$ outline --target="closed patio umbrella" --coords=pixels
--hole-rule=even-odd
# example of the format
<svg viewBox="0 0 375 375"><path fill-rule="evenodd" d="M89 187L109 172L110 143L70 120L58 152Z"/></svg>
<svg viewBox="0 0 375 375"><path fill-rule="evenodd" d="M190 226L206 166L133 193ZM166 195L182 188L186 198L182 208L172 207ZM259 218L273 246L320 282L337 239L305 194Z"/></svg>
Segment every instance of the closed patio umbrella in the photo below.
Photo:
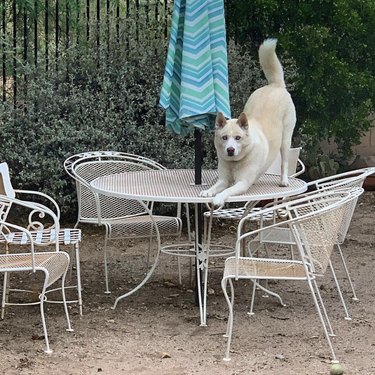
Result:
<svg viewBox="0 0 375 375"><path fill-rule="evenodd" d="M164 78L160 98L160 105L166 109L166 127L178 134L185 135L194 129L195 137L195 184L201 184L202 146L201 132L205 129L213 129L216 112L222 112L226 117L230 117L228 78L227 49L223 0L175 0L170 35L170 40Z"/></svg>
<svg viewBox="0 0 375 375"><path fill-rule="evenodd" d="M224 11L224 0L175 0L170 35L170 40L164 77L160 98L160 105L166 109L166 127L178 134L185 135L194 130L195 140L195 184L201 184L201 172L203 156L202 148L202 131L214 128L214 123L217 112L222 112L226 117L230 117L227 52ZM202 205L198 204L196 208L197 227L198 231L196 239L201 245L202 235ZM196 296L200 301L200 264L196 263L198 279L196 291Z"/></svg>

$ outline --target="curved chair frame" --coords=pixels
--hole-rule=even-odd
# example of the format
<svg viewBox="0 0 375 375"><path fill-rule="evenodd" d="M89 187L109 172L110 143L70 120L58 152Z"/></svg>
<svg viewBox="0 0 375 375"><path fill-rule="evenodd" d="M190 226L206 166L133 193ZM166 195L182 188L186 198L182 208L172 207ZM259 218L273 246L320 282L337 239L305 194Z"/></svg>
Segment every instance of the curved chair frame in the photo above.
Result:
<svg viewBox="0 0 375 375"><path fill-rule="evenodd" d="M55 251L35 252L35 234L26 228L16 225L5 220L11 206L16 205L29 209L41 216L48 215L53 221L54 229L59 232L59 224L57 216L48 208L40 204L36 204L0 195L0 242L5 243L6 247L6 254L0 254L0 272L4 273L4 280L2 300L2 311L1 318L4 319L4 310L6 305L39 305L45 341L45 352L49 354L52 353L49 343L47 328L44 309L44 304L47 300L48 287L52 286L55 282L61 279L61 287L56 289L61 289L63 304L68 326L67 331L72 331L65 293L65 281L70 261L68 254L59 250L59 245L57 241L53 242L56 246ZM27 274L36 273L38 270L44 274L43 285L40 292L38 301L25 303L13 303L8 301L9 287L8 289L9 273L20 272ZM12 237L13 233L23 238L22 245L27 245L30 252L25 252L9 253L9 244L13 244ZM26 292L25 290L16 290Z"/></svg>
<svg viewBox="0 0 375 375"><path fill-rule="evenodd" d="M61 246L73 246L76 265L76 276L77 280L76 285L65 286L65 288L77 288L77 299L68 300L67 303L78 303L80 314L82 316L82 289L81 284L79 244L81 240L81 232L79 229L61 228L59 224L60 218L60 209L56 201L48 195L38 191L14 189L11 184L9 170L7 163L0 163L0 196L3 204L0 214L1 220L6 220L12 206L16 209L22 207L27 208L28 212L28 222L27 229L32 237L34 247L39 248L54 247L57 252ZM10 246L21 246L30 244L28 238L23 232L12 231L5 225L1 225L0 230L2 235L0 238L0 244L5 245L6 252L10 253ZM2 318L9 294L13 290L8 288L9 284L9 273L6 273L6 279L3 286L3 300L1 314ZM46 292L46 301L52 303L62 303L61 300L47 299L48 294L56 290L48 289ZM70 270L72 270L72 263L70 263ZM47 221L53 218L52 223Z"/></svg>
<svg viewBox="0 0 375 375"><path fill-rule="evenodd" d="M253 281L253 292L251 304L251 312L253 308L255 291L259 280L294 280L305 281L308 285L331 352L333 362L338 362L330 338L333 332L316 280L323 276L329 264L331 255L340 229L340 224L347 208L363 192L363 188L355 188L351 190L317 192L306 197L298 197L262 210L252 215L266 216L270 213L284 212L286 220L279 222L248 232L244 232L244 227L249 217L243 218L238 225L235 256L229 258L225 261L224 274L222 281L222 288L228 305L229 313L226 335L228 339L224 360L230 360L230 350L233 328L234 280L247 279ZM282 225L290 227L299 255L299 259L282 259L260 258L251 256L245 257L241 256L242 241L257 236L266 230L277 228ZM227 290L228 282L230 287L230 297ZM250 246L253 241L249 241Z"/></svg>
<svg viewBox="0 0 375 375"><path fill-rule="evenodd" d="M134 171L154 169L158 170L166 168L151 159L137 155L114 151L91 151L73 155L65 160L64 167L67 173L75 180L78 204L78 215L75 228L81 223L101 225L105 228L104 255L105 289L105 293L110 293L109 286L107 249L109 241L118 239L137 238L149 238L149 254L152 246L152 241L155 236L154 224L147 211L153 211L153 202L146 202L147 210L140 202L133 200L106 196L92 191L90 184L95 178L114 173L125 173ZM182 227L181 214L181 207L177 206L177 217L153 215L153 216L161 236L180 236ZM178 262L180 283L181 279L180 265Z"/></svg>
<svg viewBox="0 0 375 375"><path fill-rule="evenodd" d="M322 178L308 183L308 188L313 190L303 195L307 197L314 194L318 191L334 191L342 189L348 189L362 186L367 177L375 173L375 167L369 167L350 171ZM357 199L351 202L347 207L340 226L336 243L347 280L350 286L353 295L352 299L358 302L358 299L345 257L341 247L345 240L357 202ZM268 244L282 244L292 246L296 244L288 227L279 227L275 229L263 231L260 235L256 237L253 241L265 246ZM351 320L351 318L332 265L331 269L345 313L345 320ZM280 211L277 217L280 218Z"/></svg>

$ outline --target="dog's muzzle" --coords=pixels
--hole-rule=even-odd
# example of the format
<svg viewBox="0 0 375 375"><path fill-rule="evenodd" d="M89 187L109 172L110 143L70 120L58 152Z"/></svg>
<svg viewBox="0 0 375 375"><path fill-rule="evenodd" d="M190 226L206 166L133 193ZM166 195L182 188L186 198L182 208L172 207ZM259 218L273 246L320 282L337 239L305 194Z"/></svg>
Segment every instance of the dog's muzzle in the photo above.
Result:
<svg viewBox="0 0 375 375"><path fill-rule="evenodd" d="M231 147L228 147L227 150L227 155L230 156L234 156L235 152L235 148Z"/></svg>

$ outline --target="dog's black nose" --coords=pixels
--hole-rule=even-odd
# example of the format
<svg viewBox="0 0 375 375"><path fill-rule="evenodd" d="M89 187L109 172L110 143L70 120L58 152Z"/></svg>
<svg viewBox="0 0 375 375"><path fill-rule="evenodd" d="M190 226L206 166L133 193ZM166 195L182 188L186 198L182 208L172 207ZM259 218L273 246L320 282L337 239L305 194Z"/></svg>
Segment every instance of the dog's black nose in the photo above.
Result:
<svg viewBox="0 0 375 375"><path fill-rule="evenodd" d="M228 146L227 151L228 156L233 156L235 152L235 148L231 147L229 147Z"/></svg>

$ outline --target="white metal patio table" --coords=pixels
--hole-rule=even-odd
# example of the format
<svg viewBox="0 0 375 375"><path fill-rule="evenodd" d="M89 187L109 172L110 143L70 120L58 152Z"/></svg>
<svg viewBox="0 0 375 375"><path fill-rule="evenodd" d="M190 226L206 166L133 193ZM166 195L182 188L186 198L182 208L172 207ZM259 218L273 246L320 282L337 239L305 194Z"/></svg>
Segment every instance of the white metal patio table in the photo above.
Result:
<svg viewBox="0 0 375 375"><path fill-rule="evenodd" d="M200 196L200 192L215 183L217 179L217 170L202 170L202 185L194 185L194 179L195 173L194 169L169 169L165 170L157 170L141 171L107 175L96 179L91 182L92 190L97 193L118 197L137 200L142 203L152 220L152 212L148 210L147 202L166 202L195 204L195 226L198 230L198 218L199 214L198 205L204 203L210 204L213 198ZM266 174L259 179L246 193L229 197L227 202L243 202L273 199L295 195L306 191L307 187L305 181L289 176L289 187L279 187L280 175ZM158 248L154 263L145 277L133 290L118 297L113 307L116 308L118 302L133 293L145 284L151 276L157 264L160 253L163 249L156 224L155 226ZM205 267L203 247L199 242L200 236L196 235L194 243L189 243L194 249L197 264L201 268ZM198 300L200 311L201 325L206 325L205 299L202 302L201 288L198 286ZM200 286L200 272L197 272L197 285ZM187 244L175 244L183 246ZM170 251L166 247L165 252Z"/></svg>

